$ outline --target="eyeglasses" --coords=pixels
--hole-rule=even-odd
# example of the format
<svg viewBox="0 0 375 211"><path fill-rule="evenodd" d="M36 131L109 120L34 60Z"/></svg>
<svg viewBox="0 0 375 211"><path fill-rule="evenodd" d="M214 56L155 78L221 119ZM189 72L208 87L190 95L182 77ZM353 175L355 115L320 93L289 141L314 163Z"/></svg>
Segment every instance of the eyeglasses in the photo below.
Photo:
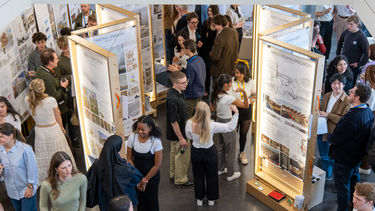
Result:
<svg viewBox="0 0 375 211"><path fill-rule="evenodd" d="M183 82L177 82L177 84L184 84L182 85L188 84L189 80L187 80Z"/></svg>

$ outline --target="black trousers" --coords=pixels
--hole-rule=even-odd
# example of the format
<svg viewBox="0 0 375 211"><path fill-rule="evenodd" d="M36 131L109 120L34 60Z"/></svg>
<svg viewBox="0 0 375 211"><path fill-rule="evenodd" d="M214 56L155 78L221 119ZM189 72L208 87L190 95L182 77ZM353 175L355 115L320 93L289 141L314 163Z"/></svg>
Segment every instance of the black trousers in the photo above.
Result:
<svg viewBox="0 0 375 211"><path fill-rule="evenodd" d="M326 52L325 55L327 61L329 58L330 53L331 49L331 44L333 29L333 20L329 21L320 21L321 26L320 27L320 33L322 37L326 48Z"/></svg>
<svg viewBox="0 0 375 211"><path fill-rule="evenodd" d="M214 145L207 149L199 149L192 146L191 151L191 160L194 179L194 183L195 199L203 200L206 196L208 200L215 200L219 198L218 170L218 158L216 149Z"/></svg>

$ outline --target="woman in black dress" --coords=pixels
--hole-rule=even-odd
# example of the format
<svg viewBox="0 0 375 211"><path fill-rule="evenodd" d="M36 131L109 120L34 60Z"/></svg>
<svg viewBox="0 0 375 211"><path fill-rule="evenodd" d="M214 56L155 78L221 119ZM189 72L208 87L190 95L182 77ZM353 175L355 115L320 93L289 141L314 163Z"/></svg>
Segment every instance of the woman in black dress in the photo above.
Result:
<svg viewBox="0 0 375 211"><path fill-rule="evenodd" d="M162 162L162 146L160 138L161 136L161 132L160 128L156 126L155 121L150 116L141 116L133 125L133 133L129 137L127 147L127 155L128 161L134 165L144 176L140 183L137 186L137 194L139 202L137 209L139 211L159 211L158 194L158 189L160 178L160 174L159 169Z"/></svg>

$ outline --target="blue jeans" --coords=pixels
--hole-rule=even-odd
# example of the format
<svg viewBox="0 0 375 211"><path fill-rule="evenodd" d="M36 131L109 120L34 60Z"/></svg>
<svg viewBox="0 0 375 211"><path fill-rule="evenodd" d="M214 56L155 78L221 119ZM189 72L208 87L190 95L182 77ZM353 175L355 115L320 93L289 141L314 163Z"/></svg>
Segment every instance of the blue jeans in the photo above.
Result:
<svg viewBox="0 0 375 211"><path fill-rule="evenodd" d="M359 170L359 165L353 168L349 168L342 164L335 161L334 166L334 171L335 187L337 191L337 198L338 206L337 211L347 211L348 209L349 202L351 202L353 191L354 193L354 187L356 183L360 181L360 178L358 170Z"/></svg>
<svg viewBox="0 0 375 211"><path fill-rule="evenodd" d="M332 166L334 162L330 157L328 151L329 153L329 150L330 142L326 141L323 141L323 135L318 135L317 138L318 143L319 153L321 160L322 169L326 172L326 178L328 178L332 176L332 171L333 167Z"/></svg>
<svg viewBox="0 0 375 211"><path fill-rule="evenodd" d="M11 199L13 205L15 210L18 211L37 211L36 200L36 195L38 194L34 194L34 196L30 198L23 198L19 200L13 199Z"/></svg>

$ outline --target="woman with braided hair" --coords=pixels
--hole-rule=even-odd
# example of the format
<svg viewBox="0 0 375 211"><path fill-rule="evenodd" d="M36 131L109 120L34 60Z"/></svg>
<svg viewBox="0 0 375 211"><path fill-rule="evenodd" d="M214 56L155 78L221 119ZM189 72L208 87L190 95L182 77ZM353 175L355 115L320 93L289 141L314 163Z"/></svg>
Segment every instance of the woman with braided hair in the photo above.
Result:
<svg viewBox="0 0 375 211"><path fill-rule="evenodd" d="M75 162L71 151L64 134L66 133L63 126L59 108L55 98L51 97L44 93L45 89L44 81L41 79L34 79L29 85L29 93L25 100L26 105L35 122L35 153L39 171L39 179L40 183L47 178L47 173L52 156L58 151L65 151L72 159L73 166L75 167Z"/></svg>

